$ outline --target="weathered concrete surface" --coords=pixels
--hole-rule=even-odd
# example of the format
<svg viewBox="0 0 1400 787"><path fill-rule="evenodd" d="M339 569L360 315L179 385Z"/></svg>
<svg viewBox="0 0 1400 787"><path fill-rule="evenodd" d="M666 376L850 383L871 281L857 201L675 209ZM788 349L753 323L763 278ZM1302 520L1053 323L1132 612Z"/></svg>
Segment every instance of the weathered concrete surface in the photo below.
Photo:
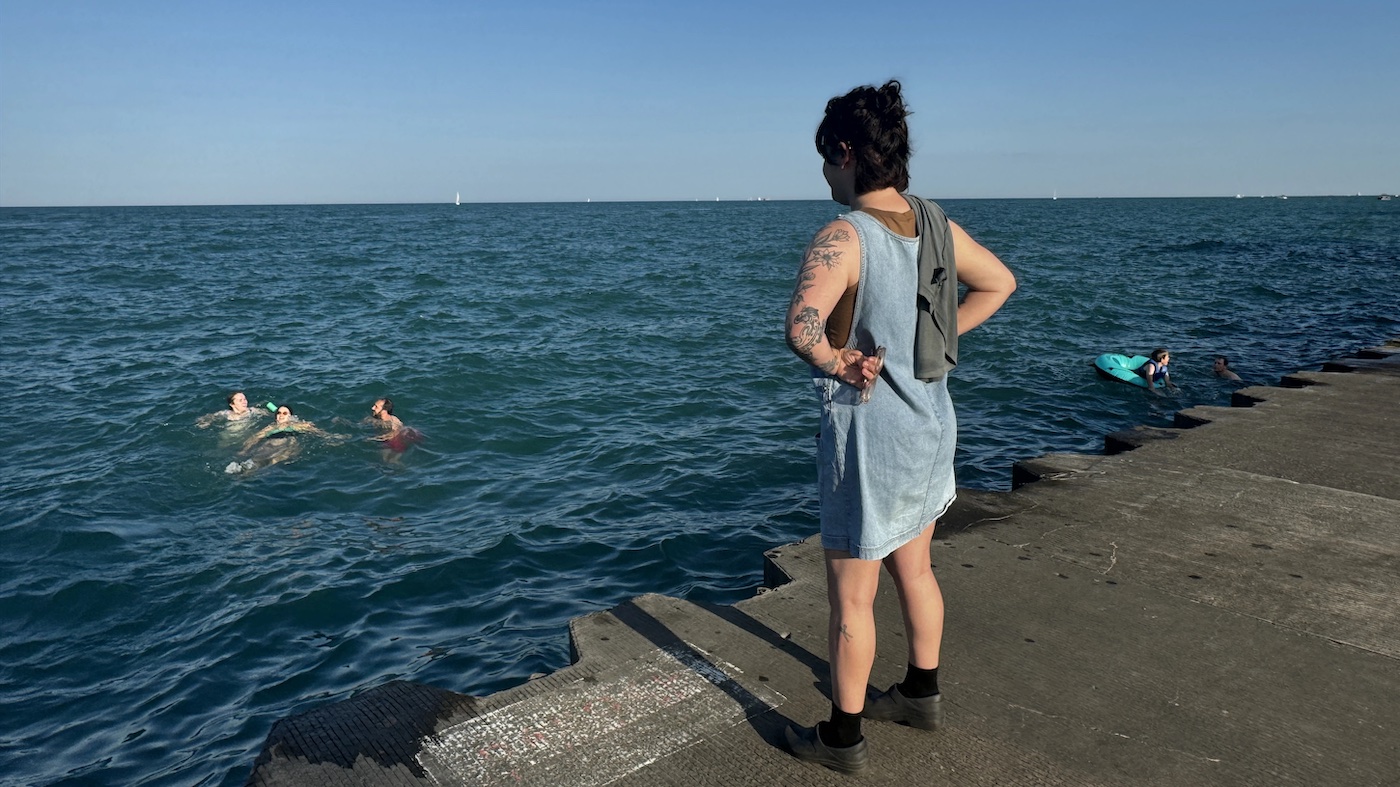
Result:
<svg viewBox="0 0 1400 787"><path fill-rule="evenodd" d="M826 603L821 551L813 539L769 552L769 591L731 607L708 607L654 594L572 622L577 663L553 675L482 699L400 681L277 723L248 781L256 785L430 784L649 785L897 784L1010 785L1400 785L1400 347L1392 344L1343 364L1349 373L1304 373L1284 380L1288 388L1244 388L1234 408L1195 408L1182 414L1174 439L1136 439L1137 449L1109 456L1053 455L1017 464L1013 493L962 492L931 551L949 605L941 682L949 724L935 734L867 721L873 767L854 780L792 759L779 745L783 725L823 719L827 710ZM904 647L897 603L887 581L876 605L881 642L871 683L881 688L903 676Z"/></svg>

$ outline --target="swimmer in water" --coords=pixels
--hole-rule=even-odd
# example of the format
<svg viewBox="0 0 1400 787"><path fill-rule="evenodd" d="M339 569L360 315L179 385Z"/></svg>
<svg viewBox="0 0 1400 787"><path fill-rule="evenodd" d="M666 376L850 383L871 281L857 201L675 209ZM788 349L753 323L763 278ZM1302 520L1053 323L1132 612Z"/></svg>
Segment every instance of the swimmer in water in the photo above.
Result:
<svg viewBox="0 0 1400 787"><path fill-rule="evenodd" d="M288 405L281 405L276 408L275 421L248 438L240 452L246 459L233 461L224 469L227 474L246 472L291 460L300 455L302 448L298 435L310 435L332 438L341 437L326 432L310 422L298 419Z"/></svg>
<svg viewBox="0 0 1400 787"><path fill-rule="evenodd" d="M378 399L372 404L370 420L387 434L372 438L379 440L387 440L389 435L403 428L403 422L393 414L393 401L387 397Z"/></svg>
<svg viewBox="0 0 1400 787"><path fill-rule="evenodd" d="M422 437L417 431L405 425L393 412L394 406L392 400L386 397L375 400L372 406L370 420L381 430L381 434L373 436L370 440L384 443L393 453L401 453Z"/></svg>
<svg viewBox="0 0 1400 787"><path fill-rule="evenodd" d="M1232 381L1242 381L1242 378L1229 367L1229 361L1227 356L1220 355L1215 357L1213 365L1213 371L1216 377Z"/></svg>
<svg viewBox="0 0 1400 787"><path fill-rule="evenodd" d="M217 422L247 422L259 413L249 407L246 395L241 391L235 391L228 396L227 401L228 405L227 409L208 414L199 418L196 423L199 428L207 428Z"/></svg>

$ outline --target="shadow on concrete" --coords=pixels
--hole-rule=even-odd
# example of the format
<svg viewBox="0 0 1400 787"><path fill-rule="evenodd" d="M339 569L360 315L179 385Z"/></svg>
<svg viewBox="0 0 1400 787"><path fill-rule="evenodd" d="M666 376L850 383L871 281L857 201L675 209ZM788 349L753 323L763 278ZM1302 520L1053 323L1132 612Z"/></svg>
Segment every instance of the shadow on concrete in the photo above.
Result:
<svg viewBox="0 0 1400 787"><path fill-rule="evenodd" d="M767 626L736 607L719 605L698 605L717 617L794 658L812 673L814 688L830 700L832 693L829 664L826 660L795 643L790 638L784 637Z"/></svg>
<svg viewBox="0 0 1400 787"><path fill-rule="evenodd" d="M745 719L759 736L768 744L784 750L782 730L794 722L766 701L731 678L692 646L674 633L665 624L637 605L634 600L627 602L612 610L611 614L656 646L690 668L699 676L730 697L743 711ZM795 653L807 653L789 641L784 640L769 629L746 615L730 608L704 606L699 607L727 621L735 614L748 623L745 629L770 642L777 640L778 646Z"/></svg>

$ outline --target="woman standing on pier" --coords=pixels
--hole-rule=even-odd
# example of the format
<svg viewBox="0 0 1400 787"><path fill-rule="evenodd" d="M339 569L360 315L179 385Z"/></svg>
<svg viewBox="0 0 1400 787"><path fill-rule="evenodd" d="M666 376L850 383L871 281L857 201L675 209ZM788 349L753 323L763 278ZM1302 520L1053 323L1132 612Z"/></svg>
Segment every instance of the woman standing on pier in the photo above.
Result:
<svg viewBox="0 0 1400 787"><path fill-rule="evenodd" d="M932 204L907 195L910 147L901 85L893 80L879 88L864 86L829 101L815 141L834 200L853 209L819 230L804 255L787 316L788 347L811 366L822 409L818 449L820 513L830 606L829 652L832 686L831 719L812 728L787 729L787 741L795 756L847 773L862 770L869 759L860 724L862 716L934 730L941 713L937 679L944 614L942 596L929 564L934 521L945 512L956 494L952 467L957 427L945 375L956 361L956 337L992 316L1016 288L1012 272ZM867 687L875 653L874 600L882 562L896 583L908 639L908 670L904 681L866 702ZM920 286L920 269L932 267L939 259L943 288ZM936 349L918 324L942 326ZM958 304L956 282L967 287L967 296ZM920 264L921 246L931 257Z"/></svg>

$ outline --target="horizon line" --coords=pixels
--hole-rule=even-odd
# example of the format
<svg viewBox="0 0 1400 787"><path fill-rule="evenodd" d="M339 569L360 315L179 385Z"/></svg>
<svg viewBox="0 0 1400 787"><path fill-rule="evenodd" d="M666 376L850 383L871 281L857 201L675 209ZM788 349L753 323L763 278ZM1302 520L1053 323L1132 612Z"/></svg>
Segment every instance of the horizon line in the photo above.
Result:
<svg viewBox="0 0 1400 787"><path fill-rule="evenodd" d="M406 206L439 205L458 207L462 205L539 205L562 204L711 203L708 198L674 199L585 199L464 201L459 204L452 200L420 202L278 202L256 203L231 202L227 203L140 203L118 204L36 204L0 205L0 210L17 209L105 208L199 207L328 207L351 206ZM1363 198L1380 199L1393 194L1382 192L1375 194L1351 194L1189 195L1161 196L1058 196L982 197L936 197L932 199L955 201L1022 201L1188 199L1270 199ZM829 198L798 198L718 197L712 202L731 203L802 202L835 202Z"/></svg>

